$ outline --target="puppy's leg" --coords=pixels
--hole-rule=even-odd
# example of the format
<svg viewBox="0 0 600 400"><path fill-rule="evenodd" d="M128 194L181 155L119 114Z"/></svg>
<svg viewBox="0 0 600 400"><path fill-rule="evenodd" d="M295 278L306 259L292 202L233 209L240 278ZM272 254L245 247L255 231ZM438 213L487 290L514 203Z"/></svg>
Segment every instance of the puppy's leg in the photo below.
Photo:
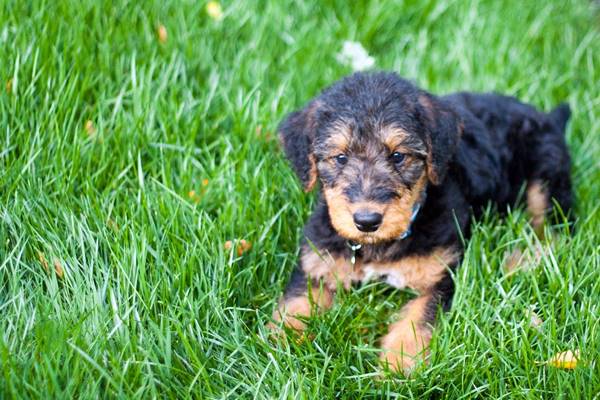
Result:
<svg viewBox="0 0 600 400"><path fill-rule="evenodd" d="M530 214L533 228L539 234L543 231L543 227L546 217L555 217L552 222L564 223L559 213L552 216L555 202L561 208L561 212L572 222L573 216L571 212L573 199L570 172L570 157L565 139L565 128L570 115L569 107L565 103L548 114L542 124L534 125L538 128L528 132L528 140L532 143L526 143L529 148L526 158L526 168L528 172L526 178L528 182L527 193L527 207Z"/></svg>
<svg viewBox="0 0 600 400"><path fill-rule="evenodd" d="M287 326L300 331L304 330L305 324L298 317L308 317L311 313L311 306L315 305L316 311L322 311L331 307L335 290L341 285L348 290L355 276L353 268L349 261L341 255L332 255L327 251L318 251L306 245L302 247L299 265L293 274L292 278L286 289L284 296L280 300L278 306L274 313L273 318L276 322L283 322ZM310 291L308 287L308 279L311 283ZM269 328L278 326L270 323Z"/></svg>
<svg viewBox="0 0 600 400"><path fill-rule="evenodd" d="M526 201L531 225L537 237L543 241L545 233L544 227L549 216L552 223L563 223L562 215L566 216L569 223L573 222L574 216L571 209L573 200L570 172L570 158L564 137L564 130L569 114L568 109L559 107L549 116L557 120L555 124L542 124L538 130L528 132L528 136L533 142L526 144L529 149L526 165L530 170L527 177L527 183ZM537 264L541 258L542 248L536 244L534 251L517 247L504 260L504 271L512 272L518 269ZM555 203L562 209L560 213L554 210Z"/></svg>
<svg viewBox="0 0 600 400"><path fill-rule="evenodd" d="M298 331L303 331L305 328L305 323L298 317L310 317L313 305L317 311L325 310L331 307L333 300L333 292L328 288L318 282L312 282L313 284L309 291L307 276L300 265L294 272L283 296L279 301L278 305L273 314L273 320L277 323L271 323L267 326L273 330L278 330L278 322L283 322L284 325Z"/></svg>
<svg viewBox="0 0 600 400"><path fill-rule="evenodd" d="M390 325L388 333L381 339L382 352L380 357L383 364L387 364L389 368L395 371L401 370L408 374L418 361L426 357L438 308L441 306L444 311L449 310L454 290L454 284L450 275L446 274L433 288L407 303L401 310L401 319L397 322Z"/></svg>
<svg viewBox="0 0 600 400"><path fill-rule="evenodd" d="M542 237L546 213L550 206L547 190L543 182L539 180L534 181L529 183L527 189L527 210L530 216L531 225L538 236Z"/></svg>

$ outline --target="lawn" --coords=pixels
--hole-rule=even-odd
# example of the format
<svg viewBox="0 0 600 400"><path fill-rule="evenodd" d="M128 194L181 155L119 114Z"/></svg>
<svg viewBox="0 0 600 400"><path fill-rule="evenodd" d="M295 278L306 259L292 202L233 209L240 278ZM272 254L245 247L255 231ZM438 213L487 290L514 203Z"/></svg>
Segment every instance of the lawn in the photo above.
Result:
<svg viewBox="0 0 600 400"><path fill-rule="evenodd" d="M600 398L600 14L595 1L270 1L222 2L222 17L202 0L123 2L81 0L28 1L4 0L0 10L0 398L240 398L354 398L365 397L450 398ZM280 119L352 69L336 59L346 39L360 42L375 59L375 68L395 71L437 94L463 89L505 92L546 109L567 100L574 111L566 136L572 150L577 222L574 235L558 228L556 242L526 269L509 275L502 267L504 254L516 246L532 248L537 245L522 207L500 220L492 209L476 225L456 280L457 292L452 311L438 319L429 362L408 378L380 372L376 342L403 303L414 294L373 283L339 295L332 310L308 323L312 339L272 344L264 328L294 266L303 225L316 194L305 195L278 147L275 130ZM539 363L565 350L580 350L577 368L569 370ZM242 238L252 245L239 255L235 248ZM531 323L534 311L542 325Z"/></svg>

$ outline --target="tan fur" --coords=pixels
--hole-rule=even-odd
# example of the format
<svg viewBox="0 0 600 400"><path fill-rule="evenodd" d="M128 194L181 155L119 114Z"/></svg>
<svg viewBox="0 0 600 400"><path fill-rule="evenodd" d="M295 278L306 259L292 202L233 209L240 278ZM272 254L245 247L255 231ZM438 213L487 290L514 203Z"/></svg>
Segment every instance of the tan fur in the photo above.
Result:
<svg viewBox="0 0 600 400"><path fill-rule="evenodd" d="M328 206L328 210L333 226L341 236L350 239L355 239L360 234L355 225L353 219L350 209L350 204L340 187L327 187L322 189Z"/></svg>
<svg viewBox="0 0 600 400"><path fill-rule="evenodd" d="M503 266L504 271L511 274L518 270L524 260L523 250L519 248L515 248L511 253L505 251Z"/></svg>
<svg viewBox="0 0 600 400"><path fill-rule="evenodd" d="M301 264L304 272L314 280L322 280L324 285L329 289L333 291L337 289L338 281L346 289L350 288L353 281L359 281L363 278L357 266L353 268L350 262L342 257L334 258L327 252L316 252L311 248L307 246L302 249Z"/></svg>
<svg viewBox="0 0 600 400"><path fill-rule="evenodd" d="M410 224L414 205L419 199L426 183L426 177L423 173L411 190L406 190L396 199L386 207L382 224L378 230L374 232L377 241L394 239L400 236L403 232L407 230Z"/></svg>
<svg viewBox="0 0 600 400"><path fill-rule="evenodd" d="M327 188L323 190L332 224L338 233L343 237L362 243L371 244L397 238L409 227L414 205L419 199L427 180L426 175L423 173L411 190L405 190L393 202L384 205L375 203L350 203L339 187ZM383 214L382 224L377 231L367 233L359 231L354 224L353 215L356 211L365 209Z"/></svg>
<svg viewBox="0 0 600 400"><path fill-rule="evenodd" d="M538 181L535 181L528 185L527 194L527 209L531 217L531 223L534 229L536 230L542 226L544 222L546 212L549 207L549 203L548 196L542 182Z"/></svg>
<svg viewBox="0 0 600 400"><path fill-rule="evenodd" d="M406 155L407 157L405 164L410 164L414 159L414 155L426 156L428 152L416 148L407 146L406 142L412 135L403 129L393 126L385 126L378 131L380 140L387 148L390 154L397 151ZM380 151L378 148L376 151Z"/></svg>
<svg viewBox="0 0 600 400"><path fill-rule="evenodd" d="M306 327L304 322L296 317L309 317L312 310L311 303L308 294L302 296L298 296L286 299L282 298L273 314L273 319L278 322L284 321L284 325L298 331L303 331ZM312 303L315 307L317 312L331 307L333 300L333 294L326 288L311 288ZM268 328L272 330L276 330L277 325L269 323Z"/></svg>
<svg viewBox="0 0 600 400"><path fill-rule="evenodd" d="M426 167L427 175L429 180L432 184L436 185L440 184L439 176L438 175L433 164L433 155L431 151L431 150L427 154L426 159ZM432 145L431 140L428 136L426 139L427 147L430 149L432 148Z"/></svg>
<svg viewBox="0 0 600 400"><path fill-rule="evenodd" d="M348 124L342 120L335 122L329 130L328 145L331 146L331 152L330 156L333 157L341 153L345 153L347 150L352 136L350 128Z"/></svg>
<svg viewBox="0 0 600 400"><path fill-rule="evenodd" d="M549 241L546 243L537 242L532 245L534 246L520 247L516 247L511 253L505 252L503 267L504 270L509 276L517 272L530 270L538 267L543 257L547 255L551 250L553 246L556 246L556 237L551 236Z"/></svg>
<svg viewBox="0 0 600 400"><path fill-rule="evenodd" d="M431 151L432 146L431 139L428 134L426 137L427 148L429 149L426 159L426 165L427 175L430 181L435 185L439 184L439 178L435 170L432 159L433 155ZM418 101L425 111L425 116L429 122L434 127L436 123L435 112L435 107L430 98L427 95L423 94L418 97Z"/></svg>
<svg viewBox="0 0 600 400"><path fill-rule="evenodd" d="M431 100L427 95L422 94L418 97L418 101L420 105L424 108L426 115L425 115L428 120L435 123L435 119L434 106Z"/></svg>
<svg viewBox="0 0 600 400"><path fill-rule="evenodd" d="M308 192L313 191L312 190L316 184L318 176L317 166L315 157L313 154L309 154L308 158L310 163L309 179L307 183L305 184L304 191L308 193Z"/></svg>
<svg viewBox="0 0 600 400"><path fill-rule="evenodd" d="M345 289L349 289L353 282L359 282L381 276L387 276L387 282L393 286L401 288L408 287L421 291L427 290L434 286L443 276L446 270L447 266L457 261L459 255L454 249L438 247L428 256L409 256L393 262L370 262L364 265L359 258L353 267L349 260L342 257L333 258L328 252L318 252L307 246L302 249L301 259L304 272L314 280L322 280L325 286L333 292L340 283Z"/></svg>
<svg viewBox="0 0 600 400"><path fill-rule="evenodd" d="M401 320L392 324L389 328L388 334L381 339L382 352L380 358L382 362L387 364L392 370L396 371L401 369L407 374L421 358L425 358L432 334L432 328L425 323L425 315L428 303L431 299L431 295L428 294L417 298L411 301L404 306L401 312Z"/></svg>
<svg viewBox="0 0 600 400"><path fill-rule="evenodd" d="M306 125L306 129L309 136L313 137L316 127L316 123L315 116L316 112L323 104L321 101L317 100L311 103L308 107L306 111L306 116L307 120ZM308 157L310 165L309 178L304 187L304 192L310 192L314 187L317 181L318 175L316 160L312 152ZM284 139L280 136L280 141Z"/></svg>
<svg viewBox="0 0 600 400"><path fill-rule="evenodd" d="M402 147L403 143L410 137L410 134L404 130L400 128L389 126L379 130L379 134L383 143L384 143L390 152L391 153L395 151L405 150L405 152L409 152L407 148Z"/></svg>
<svg viewBox="0 0 600 400"><path fill-rule="evenodd" d="M318 100L312 102L307 108L305 112L306 118L306 132L312 139L316 127L315 114L318 108L322 106L322 102ZM304 185L304 191L309 192L313 189L317 181L318 175L316 160L313 153L308 154L308 159L310 166L308 181ZM281 132L278 136L280 147L283 148L285 147L285 139Z"/></svg>
<svg viewBox="0 0 600 400"><path fill-rule="evenodd" d="M387 276L387 282L393 286L401 288L406 287L410 287L420 291L425 291L433 287L444 275L448 266L458 260L458 254L454 249L438 247L430 255L424 256L408 256L394 262L370 263L361 266L361 271L367 279L373 276Z"/></svg>

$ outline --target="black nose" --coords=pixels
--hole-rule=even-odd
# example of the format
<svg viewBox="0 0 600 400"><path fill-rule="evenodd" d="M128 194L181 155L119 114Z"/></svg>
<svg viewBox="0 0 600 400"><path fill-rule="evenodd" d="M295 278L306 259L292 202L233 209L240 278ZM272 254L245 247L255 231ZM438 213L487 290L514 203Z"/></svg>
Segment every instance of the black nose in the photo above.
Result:
<svg viewBox="0 0 600 400"><path fill-rule="evenodd" d="M365 211L360 211L353 214L353 219L357 228L361 231L366 232L371 232L376 231L379 227L381 223L382 219L382 214Z"/></svg>

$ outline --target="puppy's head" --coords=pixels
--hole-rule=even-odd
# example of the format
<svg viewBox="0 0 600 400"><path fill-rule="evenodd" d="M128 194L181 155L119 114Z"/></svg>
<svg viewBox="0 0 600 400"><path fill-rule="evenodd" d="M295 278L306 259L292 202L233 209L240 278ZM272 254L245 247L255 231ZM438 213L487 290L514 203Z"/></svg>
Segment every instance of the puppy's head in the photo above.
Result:
<svg viewBox="0 0 600 400"><path fill-rule="evenodd" d="M310 191L319 179L333 226L341 236L362 243L374 243L396 239L409 228L414 207L420 201L428 183L436 185L443 183L449 161L454 153L460 130L460 123L454 111L440 99L418 89L408 82L391 73L358 73L344 79L327 89L304 108L288 115L278 129L286 154L304 185L306 191Z"/></svg>

